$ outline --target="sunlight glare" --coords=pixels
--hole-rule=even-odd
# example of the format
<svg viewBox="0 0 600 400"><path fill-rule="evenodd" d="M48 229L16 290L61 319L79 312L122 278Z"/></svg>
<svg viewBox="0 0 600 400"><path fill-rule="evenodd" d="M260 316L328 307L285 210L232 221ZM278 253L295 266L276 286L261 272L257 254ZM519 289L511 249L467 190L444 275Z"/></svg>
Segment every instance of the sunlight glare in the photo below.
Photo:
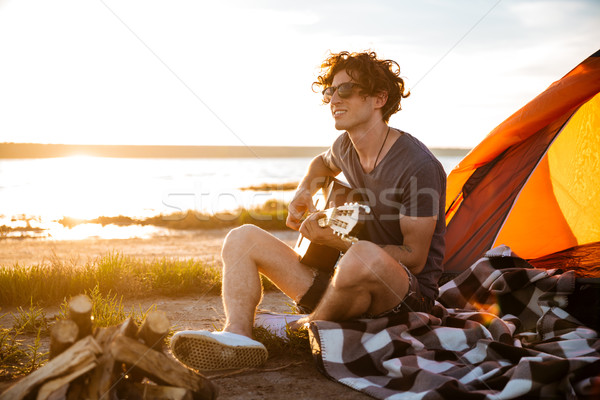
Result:
<svg viewBox="0 0 600 400"><path fill-rule="evenodd" d="M123 239L140 238L145 239L168 234L168 230L160 227L152 226L131 225L127 226L118 226L110 224L103 226L100 224L91 224L89 223L78 225L72 228L65 227L59 223L53 222L47 225L47 233L49 240L80 240L92 238L101 239Z"/></svg>

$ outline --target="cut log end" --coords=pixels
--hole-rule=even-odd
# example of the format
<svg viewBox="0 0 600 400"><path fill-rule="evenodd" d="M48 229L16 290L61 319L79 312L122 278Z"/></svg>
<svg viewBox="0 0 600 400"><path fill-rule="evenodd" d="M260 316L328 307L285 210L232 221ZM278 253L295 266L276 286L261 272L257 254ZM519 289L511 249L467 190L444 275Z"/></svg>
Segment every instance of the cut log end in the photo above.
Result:
<svg viewBox="0 0 600 400"><path fill-rule="evenodd" d="M76 315L91 313L93 305L91 299L86 295L78 295L71 298L69 302L69 311L78 314Z"/></svg>
<svg viewBox="0 0 600 400"><path fill-rule="evenodd" d="M62 320L55 323L51 330L50 351L49 358L52 359L74 344L77 340L79 333L79 329L76 323L70 320Z"/></svg>
<svg viewBox="0 0 600 400"><path fill-rule="evenodd" d="M148 313L139 330L138 338L144 341L147 346L161 351L165 345L165 340L170 328L170 322L165 312L156 310Z"/></svg>
<svg viewBox="0 0 600 400"><path fill-rule="evenodd" d="M78 339L82 338L92 333L92 314L93 304L89 297L85 295L79 295L72 298L69 302L69 306L68 315L69 319L75 322L79 328L79 332Z"/></svg>

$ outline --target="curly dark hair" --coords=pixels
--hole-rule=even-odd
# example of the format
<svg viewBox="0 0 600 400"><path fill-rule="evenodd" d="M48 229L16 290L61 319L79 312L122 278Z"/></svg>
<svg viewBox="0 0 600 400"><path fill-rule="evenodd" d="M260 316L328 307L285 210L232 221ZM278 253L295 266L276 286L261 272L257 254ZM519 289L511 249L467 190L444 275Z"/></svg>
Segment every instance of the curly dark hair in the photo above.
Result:
<svg viewBox="0 0 600 400"><path fill-rule="evenodd" d="M358 83L362 88L361 94L372 96L382 92L387 92L388 97L386 103L382 109L383 120L387 123L392 115L401 109L400 100L409 96L410 92L405 90L404 80L400 76L400 67L394 60L378 60L375 51L367 51L360 53L343 51L339 53L331 53L327 59L321 64L321 74L313 84L313 91L317 87L322 90L331 86L335 75L340 71L345 70L354 82Z"/></svg>

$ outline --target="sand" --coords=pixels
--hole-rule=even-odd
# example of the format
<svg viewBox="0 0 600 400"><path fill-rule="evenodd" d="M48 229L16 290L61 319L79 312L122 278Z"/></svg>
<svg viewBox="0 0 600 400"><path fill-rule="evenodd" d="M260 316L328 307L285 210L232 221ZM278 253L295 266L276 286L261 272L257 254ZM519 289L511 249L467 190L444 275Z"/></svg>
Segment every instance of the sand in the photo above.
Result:
<svg viewBox="0 0 600 400"><path fill-rule="evenodd" d="M0 265L19 265L24 266L51 262L55 258L73 265L80 265L112 252L118 252L124 255L141 258L167 258L212 260L220 264L220 249L227 230L182 232L145 239L92 239L61 241L34 239L10 239L0 241ZM278 355L270 358L264 367L228 376L208 375L219 387L219 399L321 399L340 398L353 400L371 398L330 380L318 372L310 354L297 356ZM139 299L126 304L127 308L132 307L146 309L153 305L167 313L175 329L210 329L220 328L224 320L223 308L219 296L200 295L195 296L171 298L161 297ZM267 292L259 308L278 312L288 312L291 299L279 292ZM293 247L298 234L292 231L275 232L275 235ZM45 315L50 318L57 312L58 308L48 308ZM0 391L4 390L11 382L0 382ZM3 307L2 314L15 310Z"/></svg>

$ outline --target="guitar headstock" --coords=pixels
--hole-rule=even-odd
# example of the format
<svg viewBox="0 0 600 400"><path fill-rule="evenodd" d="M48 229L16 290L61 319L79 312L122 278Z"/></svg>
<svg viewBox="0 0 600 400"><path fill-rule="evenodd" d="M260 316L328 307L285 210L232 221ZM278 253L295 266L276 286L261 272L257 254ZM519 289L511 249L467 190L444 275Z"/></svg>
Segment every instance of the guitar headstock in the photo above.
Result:
<svg viewBox="0 0 600 400"><path fill-rule="evenodd" d="M334 232L338 236L347 241L354 242L358 240L356 236L362 227L366 215L371 213L370 207L366 205L357 203L347 203L343 205L325 210L325 217L320 219L318 222L321 227L325 227L329 226Z"/></svg>

